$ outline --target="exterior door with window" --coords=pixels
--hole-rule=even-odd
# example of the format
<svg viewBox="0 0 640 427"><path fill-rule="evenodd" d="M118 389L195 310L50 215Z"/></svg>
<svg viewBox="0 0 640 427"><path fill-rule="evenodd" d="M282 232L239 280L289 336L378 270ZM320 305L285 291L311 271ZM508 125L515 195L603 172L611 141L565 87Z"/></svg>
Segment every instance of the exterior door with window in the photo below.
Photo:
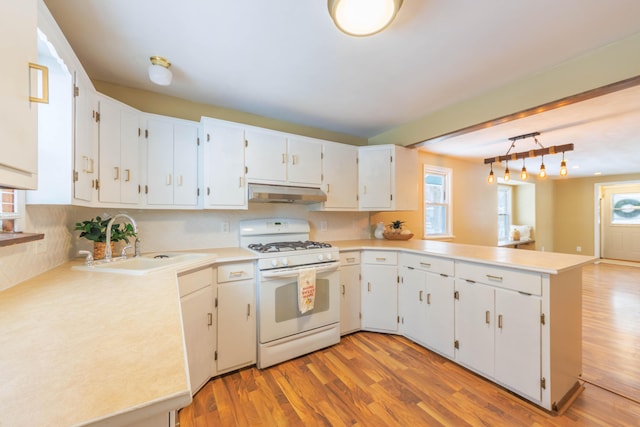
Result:
<svg viewBox="0 0 640 427"><path fill-rule="evenodd" d="M602 209L602 258L640 262L640 184L605 187Z"/></svg>

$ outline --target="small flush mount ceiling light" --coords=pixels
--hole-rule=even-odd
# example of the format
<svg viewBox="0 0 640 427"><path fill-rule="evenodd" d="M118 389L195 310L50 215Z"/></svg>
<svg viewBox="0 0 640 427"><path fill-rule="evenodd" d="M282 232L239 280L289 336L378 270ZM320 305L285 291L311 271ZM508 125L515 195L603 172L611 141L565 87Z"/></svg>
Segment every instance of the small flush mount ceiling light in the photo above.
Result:
<svg viewBox="0 0 640 427"><path fill-rule="evenodd" d="M166 59L162 57L158 56L150 56L151 65L149 67L148 72L150 80L157 85L166 86L170 85L172 78L172 73L169 69L171 63Z"/></svg>
<svg viewBox="0 0 640 427"><path fill-rule="evenodd" d="M509 180L510 176L508 166L508 161L522 159L523 165L520 177L523 180L527 180L529 175L525 166L525 158L534 158L540 156L542 159L540 170L538 174L539 178L543 179L547 177L547 173L544 163L544 155L562 153L563 157L560 166L560 175L565 177L568 173L564 156L565 151L574 151L574 143L549 147L543 147L536 137L540 135L540 132L534 132L509 138L511 144L505 155L488 158L484 158L484 164L490 164L492 173L492 166L494 162L506 161L505 181ZM533 138L535 145L539 148L521 152L511 153L515 146L516 141L527 138Z"/></svg>
<svg viewBox="0 0 640 427"><path fill-rule="evenodd" d="M330 15L339 29L348 35L357 36L367 36L375 34L386 28L394 19L404 0L328 0L328 7Z"/></svg>

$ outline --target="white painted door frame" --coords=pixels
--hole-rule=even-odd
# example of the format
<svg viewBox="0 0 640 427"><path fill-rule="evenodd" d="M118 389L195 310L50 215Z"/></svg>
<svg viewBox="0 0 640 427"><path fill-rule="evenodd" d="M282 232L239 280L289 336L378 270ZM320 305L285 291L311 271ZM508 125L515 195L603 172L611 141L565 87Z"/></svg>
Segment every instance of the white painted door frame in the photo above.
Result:
<svg viewBox="0 0 640 427"><path fill-rule="evenodd" d="M594 255L602 259L602 247L601 240L602 218L601 199L604 187L624 185L636 185L640 183L637 179L632 181L621 181L598 183L594 184Z"/></svg>

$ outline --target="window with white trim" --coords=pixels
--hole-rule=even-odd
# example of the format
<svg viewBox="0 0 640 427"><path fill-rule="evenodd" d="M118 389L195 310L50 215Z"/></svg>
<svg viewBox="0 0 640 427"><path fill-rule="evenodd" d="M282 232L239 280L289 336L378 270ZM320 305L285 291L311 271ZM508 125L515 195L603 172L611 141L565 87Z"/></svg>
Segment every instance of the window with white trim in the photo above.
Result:
<svg viewBox="0 0 640 427"><path fill-rule="evenodd" d="M424 165L423 171L424 175L424 238L433 238L452 237L452 220L451 197L452 169L428 165Z"/></svg>
<svg viewBox="0 0 640 427"><path fill-rule="evenodd" d="M498 203L497 209L498 215L498 241L500 242L509 240L510 232L510 226L512 222L512 187L507 185L497 185L498 197L497 196Z"/></svg>
<svg viewBox="0 0 640 427"><path fill-rule="evenodd" d="M24 209L24 203L23 198L24 192L11 189L0 188L0 194L2 201L0 207L0 221L2 224L2 232L13 232L19 229L23 219L22 213Z"/></svg>

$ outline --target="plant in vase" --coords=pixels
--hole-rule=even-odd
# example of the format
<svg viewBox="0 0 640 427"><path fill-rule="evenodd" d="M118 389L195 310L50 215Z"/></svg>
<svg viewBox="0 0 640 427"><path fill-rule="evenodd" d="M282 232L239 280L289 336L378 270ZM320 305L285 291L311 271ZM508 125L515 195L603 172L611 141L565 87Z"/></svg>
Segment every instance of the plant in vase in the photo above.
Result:
<svg viewBox="0 0 640 427"><path fill-rule="evenodd" d="M81 231L79 237L84 238L93 242L94 259L100 259L104 258L105 249L106 245L107 229L108 224L111 219L110 217L103 218L97 216L94 218L76 223L74 230ZM112 254L114 251L114 243L120 241L125 241L128 245L129 241L129 237L137 237L132 225L128 223L124 225L117 223L113 223L111 230L111 246Z"/></svg>
<svg viewBox="0 0 640 427"><path fill-rule="evenodd" d="M394 221L392 221L389 225L389 227L392 233L396 234L400 234L402 231L402 226L405 222L406 221L396 220Z"/></svg>

